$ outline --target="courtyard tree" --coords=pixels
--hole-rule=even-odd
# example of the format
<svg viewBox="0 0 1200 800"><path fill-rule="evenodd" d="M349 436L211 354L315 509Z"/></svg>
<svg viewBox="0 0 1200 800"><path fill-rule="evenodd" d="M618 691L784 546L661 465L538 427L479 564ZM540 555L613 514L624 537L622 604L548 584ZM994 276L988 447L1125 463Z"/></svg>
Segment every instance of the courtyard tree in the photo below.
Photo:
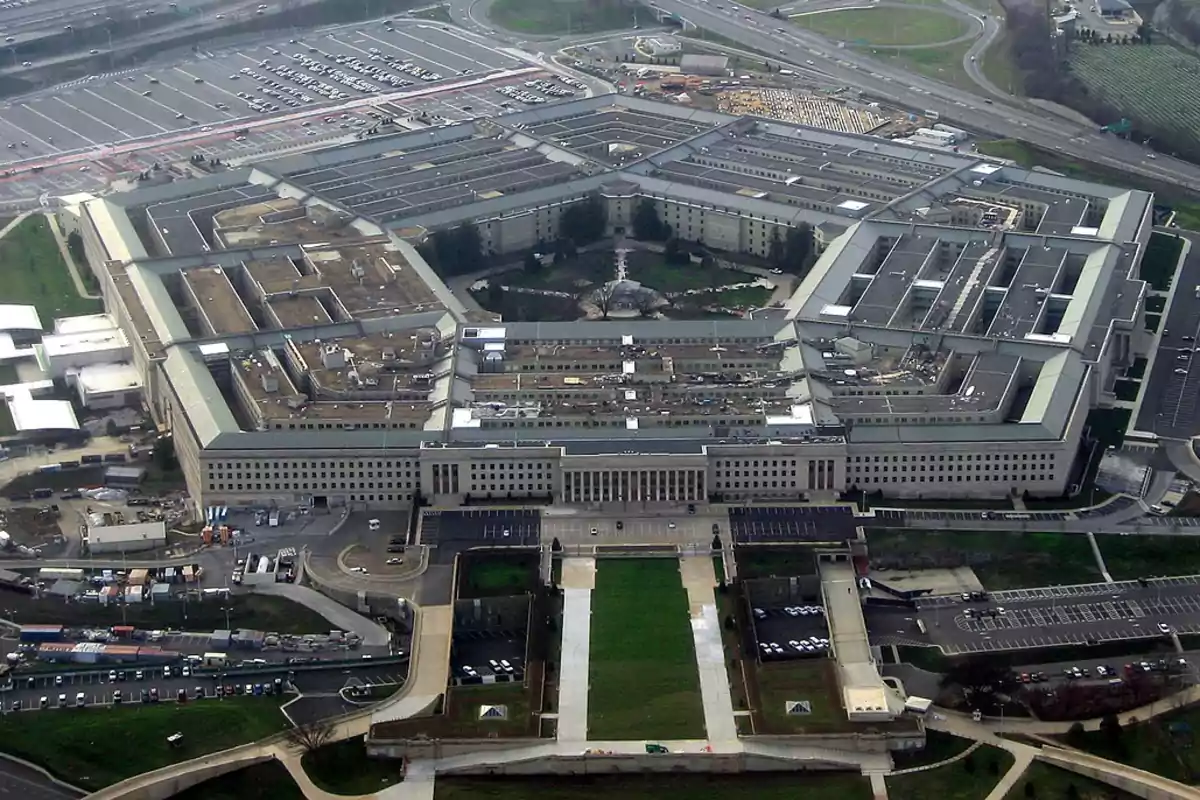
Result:
<svg viewBox="0 0 1200 800"><path fill-rule="evenodd" d="M482 239L475 225L471 223L463 223L455 227L435 231L420 249L422 256L441 274L447 276L459 275L476 271L484 265L484 259L482 251Z"/></svg>
<svg viewBox="0 0 1200 800"><path fill-rule="evenodd" d="M788 230L784 242L784 264L781 268L802 278L806 275L813 263L815 250L813 230L809 224L802 222Z"/></svg>
<svg viewBox="0 0 1200 800"><path fill-rule="evenodd" d="M676 265L682 265L690 263L690 253L687 247L678 237L673 236L666 240L664 247L664 258L668 263Z"/></svg>
<svg viewBox="0 0 1200 800"><path fill-rule="evenodd" d="M327 721L317 721L292 727L284 735L285 741L292 747L306 754L317 750L332 741L335 731L334 725Z"/></svg>
<svg viewBox="0 0 1200 800"><path fill-rule="evenodd" d="M995 694L1011 688L1015 683L1011 671L1001 663L985 658L967 658L952 665L944 674L942 680L943 688L958 687L968 708L979 710L986 714L994 713L999 707L999 701Z"/></svg>
<svg viewBox="0 0 1200 800"><path fill-rule="evenodd" d="M607 320L613 304L615 295L615 285L611 283L606 283L598 288L591 296L591 301L596 307L603 319Z"/></svg>
<svg viewBox="0 0 1200 800"><path fill-rule="evenodd" d="M543 266L538 253L530 251L526 256L523 263L523 268L526 273L531 275L535 275L541 272Z"/></svg>
<svg viewBox="0 0 1200 800"><path fill-rule="evenodd" d="M659 305L656 297L651 291L642 291L637 294L635 300L635 307L638 313L644 317L652 317Z"/></svg>
<svg viewBox="0 0 1200 800"><path fill-rule="evenodd" d="M653 241L658 241L666 238L669 229L663 222L659 216L655 202L649 198L643 198L635 209L632 220L634 236L639 239Z"/></svg>
<svg viewBox="0 0 1200 800"><path fill-rule="evenodd" d="M487 288L487 305L490 310L494 310L499 309L504 299L504 292L503 285L495 280L489 280Z"/></svg>
<svg viewBox="0 0 1200 800"><path fill-rule="evenodd" d="M597 195L591 194L583 201L570 206L563 211L559 219L560 235L563 239L572 241L575 245L585 245L597 241L604 235L607 224L607 214L603 203Z"/></svg>
<svg viewBox="0 0 1200 800"><path fill-rule="evenodd" d="M787 265L785 244L780 234L778 227L774 227L771 238L768 251L768 259L773 266L777 268L783 268Z"/></svg>

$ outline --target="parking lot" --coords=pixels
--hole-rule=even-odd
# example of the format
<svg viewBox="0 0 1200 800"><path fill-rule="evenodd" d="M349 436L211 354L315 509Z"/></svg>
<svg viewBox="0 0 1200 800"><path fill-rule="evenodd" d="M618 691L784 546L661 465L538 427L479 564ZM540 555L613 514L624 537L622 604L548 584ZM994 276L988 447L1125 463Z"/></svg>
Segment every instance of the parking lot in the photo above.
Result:
<svg viewBox="0 0 1200 800"><path fill-rule="evenodd" d="M548 540L556 538L564 545L666 544L689 545L708 547L712 539L714 523L722 535L727 534L728 526L721 516L689 515L685 512L673 517L628 517L617 519L610 517L590 517L585 514L566 516L547 516L542 519L543 535Z"/></svg>
<svg viewBox="0 0 1200 800"><path fill-rule="evenodd" d="M481 546L532 546L540 543L540 513L537 509L525 510L493 509L472 509L461 511L424 511L421 524L420 543L432 546L450 545Z"/></svg>
<svg viewBox="0 0 1200 800"><path fill-rule="evenodd" d="M521 681L524 674L526 639L522 631L459 631L454 634L451 662L452 677L461 681L468 678L498 675L505 675L505 680ZM505 661L509 664L507 670L503 665Z"/></svg>
<svg viewBox="0 0 1200 800"><path fill-rule="evenodd" d="M1145 378L1147 385L1136 423L1136 430L1151 431L1163 437L1186 439L1195 434L1200 417L1197 412L1196 390L1200 383L1200 353L1194 352L1197 345L1196 337L1200 335L1200 298L1194 288L1200 284L1200 253L1193 238L1192 248L1173 281L1176 289L1160 325L1161 334L1153 365Z"/></svg>
<svg viewBox="0 0 1200 800"><path fill-rule="evenodd" d="M914 623L903 625L897 617L923 620L930 642L941 646L947 654L965 653L1160 637L1160 623L1181 634L1200 632L1200 598L1196 592L1200 577L1182 577L1140 582L1128 582L1014 590L991 593L985 602L965 603L957 595L919 599L916 611L867 612L870 618L892 617L901 639L919 640ZM884 629L868 618L868 624L872 631ZM904 631L912 626L912 635Z"/></svg>
<svg viewBox="0 0 1200 800"><path fill-rule="evenodd" d="M856 524L852 506L800 506L796 507L734 507L729 509L729 525L736 543L800 542L809 541L847 541L854 538Z"/></svg>
<svg viewBox="0 0 1200 800"><path fill-rule="evenodd" d="M756 608L753 613L755 635L759 649L759 659L765 661L824 656L828 654L829 629L823 608L815 600L777 608Z"/></svg>
<svg viewBox="0 0 1200 800"><path fill-rule="evenodd" d="M380 103L379 116L410 117L429 124L504 113L508 101L496 88L515 82L502 80L438 94L438 87L486 80L488 75L528 66L515 58L491 47L485 39L451 28L412 21L390 23L379 21L211 54L162 68L129 70L77 81L0 105L0 161L19 173L0 182L0 203L45 191L58 192L95 188L114 175L186 159L195 154L226 159L306 142L334 141L366 131L378 121L361 110L331 114L322 109L378 94L421 93L400 103ZM66 165L56 154L92 150L144 138L145 146ZM277 115L302 115L276 125L254 127L238 135L230 135L231 126ZM45 166L45 172L30 173L30 166ZM185 130L187 141L153 141L176 139Z"/></svg>
<svg viewBox="0 0 1200 800"><path fill-rule="evenodd" d="M365 659L363 665L345 664L314 670L269 666L249 671L240 670L233 674L208 671L183 676L181 667L171 666L171 676L163 677L163 667L114 666L111 670L66 671L45 675L16 675L10 688L0 691L4 712L39 710L41 697L46 697L50 708L58 708L60 695L65 695L69 706L75 708L78 694L83 693L85 705L112 705L114 691L121 690L123 703L142 703L142 691L146 693L146 702L152 701L150 690L156 688L160 702L175 702L181 689L186 692L187 701L215 698L220 693L246 694L249 685L251 694L273 692L277 678L282 692L289 682L303 695L335 695L346 686L369 684L403 684L407 674L407 662L394 660L376 661Z"/></svg>

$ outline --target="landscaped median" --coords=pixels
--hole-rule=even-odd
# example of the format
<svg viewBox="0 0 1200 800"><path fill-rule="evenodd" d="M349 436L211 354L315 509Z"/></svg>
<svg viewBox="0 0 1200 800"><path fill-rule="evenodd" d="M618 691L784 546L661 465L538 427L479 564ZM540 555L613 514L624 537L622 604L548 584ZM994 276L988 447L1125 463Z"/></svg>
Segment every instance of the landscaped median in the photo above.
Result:
<svg viewBox="0 0 1200 800"><path fill-rule="evenodd" d="M644 559L612 559L599 560L592 598L588 715L588 739L594 741L636 739L685 739L705 737L704 712L687 599L676 558Z"/></svg>

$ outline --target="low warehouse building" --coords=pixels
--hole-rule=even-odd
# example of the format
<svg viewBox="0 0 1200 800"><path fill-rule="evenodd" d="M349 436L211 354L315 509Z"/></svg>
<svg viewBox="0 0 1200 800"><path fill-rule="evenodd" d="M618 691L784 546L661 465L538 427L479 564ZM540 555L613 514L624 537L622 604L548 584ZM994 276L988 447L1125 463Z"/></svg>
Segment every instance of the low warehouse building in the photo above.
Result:
<svg viewBox="0 0 1200 800"><path fill-rule="evenodd" d="M165 524L160 522L120 525L88 526L87 546L92 554L123 553L153 549L165 546L166 542Z"/></svg>
<svg viewBox="0 0 1200 800"><path fill-rule="evenodd" d="M729 59L723 56L685 54L680 61L680 69L683 73L690 74L716 76L724 76L728 69Z"/></svg>

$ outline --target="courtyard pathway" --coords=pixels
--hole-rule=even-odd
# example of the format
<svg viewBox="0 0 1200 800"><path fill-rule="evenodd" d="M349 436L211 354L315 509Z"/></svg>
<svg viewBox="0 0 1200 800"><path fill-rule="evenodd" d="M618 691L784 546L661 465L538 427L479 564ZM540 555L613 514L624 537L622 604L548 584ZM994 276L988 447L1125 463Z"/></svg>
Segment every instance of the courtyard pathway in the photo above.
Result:
<svg viewBox="0 0 1200 800"><path fill-rule="evenodd" d="M596 563L594 558L563 558L561 585L564 593L559 686L557 737L560 742L584 742L587 738L588 700L590 653L591 594L595 584Z"/></svg>
<svg viewBox="0 0 1200 800"><path fill-rule="evenodd" d="M716 581L711 556L685 556L680 559L681 578L688 595L692 630L701 687L707 737L711 742L737 742L737 732L733 706L721 637L720 619L716 608L714 592Z"/></svg>

